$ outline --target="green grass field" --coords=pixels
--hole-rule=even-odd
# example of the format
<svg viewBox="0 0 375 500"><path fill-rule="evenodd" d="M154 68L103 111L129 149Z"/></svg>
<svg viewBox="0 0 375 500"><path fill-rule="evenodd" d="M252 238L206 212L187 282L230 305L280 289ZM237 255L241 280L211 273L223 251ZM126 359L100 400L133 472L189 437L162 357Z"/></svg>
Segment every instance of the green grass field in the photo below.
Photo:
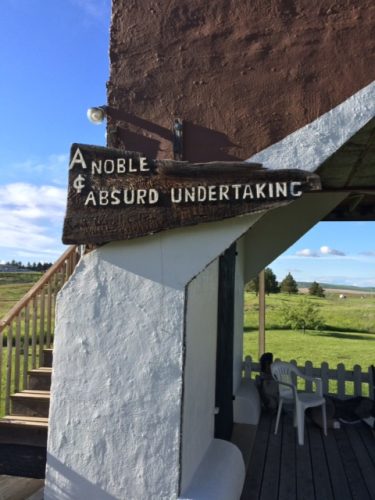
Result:
<svg viewBox="0 0 375 500"><path fill-rule="evenodd" d="M17 301L23 297L23 296L32 286L41 277L42 273L0 273L0 318L2 318Z"/></svg>
<svg viewBox="0 0 375 500"><path fill-rule="evenodd" d="M300 295L272 294L266 297L266 351L274 353L274 357L286 360L295 359L299 365L308 360L319 366L321 362L326 361L333 368L339 363L344 363L347 369L351 369L357 363L364 369L375 363L375 294L362 295L358 294L347 294L346 300L339 299L339 293L327 293L326 298L319 298L306 295ZM304 297L317 305L325 323L324 329L320 331L308 330L304 334L300 331L293 331L285 328L280 312L282 305L295 306ZM245 293L244 344L244 355L250 354L253 359L258 359L258 297L253 293Z"/></svg>

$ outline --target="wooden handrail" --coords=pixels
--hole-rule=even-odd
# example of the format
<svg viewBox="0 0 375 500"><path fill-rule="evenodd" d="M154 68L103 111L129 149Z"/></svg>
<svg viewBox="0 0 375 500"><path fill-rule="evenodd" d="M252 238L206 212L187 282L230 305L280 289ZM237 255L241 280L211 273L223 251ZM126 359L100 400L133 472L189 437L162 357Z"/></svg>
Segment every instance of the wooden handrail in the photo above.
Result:
<svg viewBox="0 0 375 500"><path fill-rule="evenodd" d="M23 297L23 298L18 301L0 321L0 332L6 327L33 298L37 294L56 272L58 272L67 259L76 251L77 247L74 245L68 248L61 256L43 275Z"/></svg>

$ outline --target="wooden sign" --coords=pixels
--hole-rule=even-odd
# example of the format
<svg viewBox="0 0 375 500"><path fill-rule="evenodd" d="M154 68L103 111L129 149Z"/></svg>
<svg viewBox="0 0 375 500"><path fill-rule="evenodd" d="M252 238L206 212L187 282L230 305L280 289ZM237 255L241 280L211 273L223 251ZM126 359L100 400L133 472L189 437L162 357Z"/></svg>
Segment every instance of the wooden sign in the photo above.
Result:
<svg viewBox="0 0 375 500"><path fill-rule="evenodd" d="M191 163L182 161L162 160L151 160L138 153L78 144L72 144L69 168L69 185L67 211L64 223L63 242L67 244L98 244L115 240L130 239L169 229L213 221L282 206L301 196L306 191L318 190L322 187L318 176L301 170L266 170L259 164L240 162Z"/></svg>

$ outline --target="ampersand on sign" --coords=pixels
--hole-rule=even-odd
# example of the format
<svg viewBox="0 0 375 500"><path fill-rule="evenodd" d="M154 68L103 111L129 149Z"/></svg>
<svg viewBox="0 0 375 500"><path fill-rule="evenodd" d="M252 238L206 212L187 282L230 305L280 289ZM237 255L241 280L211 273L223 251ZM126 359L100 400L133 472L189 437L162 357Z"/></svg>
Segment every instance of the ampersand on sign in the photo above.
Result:
<svg viewBox="0 0 375 500"><path fill-rule="evenodd" d="M80 193L85 186L85 178L80 173L73 182L73 187L76 189L77 193Z"/></svg>

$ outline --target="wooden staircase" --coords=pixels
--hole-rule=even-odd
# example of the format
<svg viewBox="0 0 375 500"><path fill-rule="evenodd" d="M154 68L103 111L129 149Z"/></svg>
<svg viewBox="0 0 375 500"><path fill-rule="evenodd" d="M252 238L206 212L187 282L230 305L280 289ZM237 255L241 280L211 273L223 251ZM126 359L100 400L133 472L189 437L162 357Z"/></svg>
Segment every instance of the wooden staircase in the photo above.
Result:
<svg viewBox="0 0 375 500"><path fill-rule="evenodd" d="M43 366L37 369L28 370L28 381L27 388L11 395L11 413L0 420L0 443L8 443L35 446L46 447L47 439L51 376L52 368L52 349L45 349L43 352Z"/></svg>
<svg viewBox="0 0 375 500"><path fill-rule="evenodd" d="M70 247L30 290L9 312L0 323L0 346L3 346L3 334L6 333L6 361L6 366L2 367L4 355L0 357L0 374L5 372L6 376L0 385L0 399L4 416L0 420L0 474L15 475L40 478L44 477L48 426L48 421L53 354L53 329L56 294L69 278L78 262L77 247ZM5 395L1 394L1 387L5 387Z"/></svg>

